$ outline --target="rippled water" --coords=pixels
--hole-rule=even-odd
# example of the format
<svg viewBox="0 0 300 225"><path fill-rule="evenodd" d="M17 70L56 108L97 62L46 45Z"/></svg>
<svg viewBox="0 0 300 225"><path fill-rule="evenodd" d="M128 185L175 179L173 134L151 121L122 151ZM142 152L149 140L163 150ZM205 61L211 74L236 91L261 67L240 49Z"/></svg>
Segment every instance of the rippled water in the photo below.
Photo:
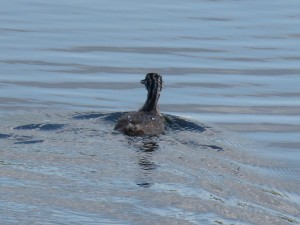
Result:
<svg viewBox="0 0 300 225"><path fill-rule="evenodd" d="M300 198L299 188L300 178L300 100L300 54L300 17L298 1L264 1L258 2L236 1L152 1L148 2L132 1L58 1L44 2L31 0L27 1L2 1L0 12L0 110L0 182L0 218L2 224L299 224ZM145 100L145 90L139 82L147 72L160 72L163 76L165 85L160 100L160 109L168 118L169 124L165 135L149 138L134 138L125 136L113 131L114 123L123 111L137 110Z"/></svg>

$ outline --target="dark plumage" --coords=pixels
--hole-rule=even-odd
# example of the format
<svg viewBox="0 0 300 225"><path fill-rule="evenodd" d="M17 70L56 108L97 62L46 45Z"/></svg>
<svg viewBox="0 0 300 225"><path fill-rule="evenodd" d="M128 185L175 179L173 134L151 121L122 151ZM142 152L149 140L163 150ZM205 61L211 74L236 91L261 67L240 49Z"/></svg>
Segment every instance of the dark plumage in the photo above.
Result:
<svg viewBox="0 0 300 225"><path fill-rule="evenodd" d="M145 79L140 82L144 84L148 92L147 98L143 106L139 111L135 112L130 112L120 118L119 119L114 129L119 131L127 135L134 136L150 135L148 136L158 135L164 132L165 126L165 121L163 117L160 113L157 105L163 85L162 76L156 73L148 73L145 78Z"/></svg>

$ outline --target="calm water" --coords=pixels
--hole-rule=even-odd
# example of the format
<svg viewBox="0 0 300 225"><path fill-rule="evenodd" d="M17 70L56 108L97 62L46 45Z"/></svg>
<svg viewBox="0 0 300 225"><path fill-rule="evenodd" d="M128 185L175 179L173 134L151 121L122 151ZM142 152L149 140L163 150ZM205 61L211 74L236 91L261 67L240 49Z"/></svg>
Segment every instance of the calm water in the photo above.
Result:
<svg viewBox="0 0 300 225"><path fill-rule="evenodd" d="M1 2L0 17L0 119L0 197L0 224L211 224L300 224L300 116L300 52L300 2L295 0L279 1L163 1L59 1L5 1ZM165 135L149 138L130 138L113 131L114 124L121 112L138 109L144 103L146 91L139 82L148 71L162 73L165 84L160 101L160 109L171 121Z"/></svg>

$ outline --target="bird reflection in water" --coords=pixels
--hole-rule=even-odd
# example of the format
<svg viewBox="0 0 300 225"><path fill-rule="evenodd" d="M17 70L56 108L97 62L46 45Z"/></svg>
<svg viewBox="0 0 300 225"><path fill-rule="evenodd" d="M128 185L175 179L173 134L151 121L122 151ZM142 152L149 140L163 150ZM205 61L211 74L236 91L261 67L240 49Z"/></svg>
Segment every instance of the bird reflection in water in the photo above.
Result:
<svg viewBox="0 0 300 225"><path fill-rule="evenodd" d="M159 146L156 141L150 140L146 140L148 141L143 141L143 143L140 147L138 153L139 153L138 160L138 164L140 168L140 172L138 182L137 180L137 185L141 187L148 188L152 186L153 184L151 176L152 176L153 170L157 169L158 165L152 159L155 152L159 147Z"/></svg>

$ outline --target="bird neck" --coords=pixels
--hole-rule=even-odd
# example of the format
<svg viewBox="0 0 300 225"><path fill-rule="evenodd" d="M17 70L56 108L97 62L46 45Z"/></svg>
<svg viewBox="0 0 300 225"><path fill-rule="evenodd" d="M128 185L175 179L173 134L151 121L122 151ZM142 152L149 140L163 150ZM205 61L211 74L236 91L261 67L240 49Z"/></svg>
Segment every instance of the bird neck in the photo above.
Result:
<svg viewBox="0 0 300 225"><path fill-rule="evenodd" d="M158 102L160 95L160 94L157 88L153 90L149 90L146 101L143 106L139 111L150 112L155 112L155 113L159 112L158 107Z"/></svg>

